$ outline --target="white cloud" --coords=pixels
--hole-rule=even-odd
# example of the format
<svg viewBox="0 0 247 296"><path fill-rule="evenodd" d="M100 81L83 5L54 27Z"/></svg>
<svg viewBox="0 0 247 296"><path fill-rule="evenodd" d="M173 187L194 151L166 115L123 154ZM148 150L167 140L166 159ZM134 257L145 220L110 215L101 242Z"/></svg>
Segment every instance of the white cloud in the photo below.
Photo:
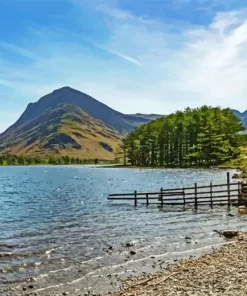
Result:
<svg viewBox="0 0 247 296"><path fill-rule="evenodd" d="M141 25L137 19L135 25L133 22L124 24L120 23L115 24L109 44L115 48L120 48L126 53L130 47L133 54L143 66L143 71L148 77L148 79L142 79L149 84L150 88L149 92L146 91L144 95L140 92L140 97L147 99L148 95L150 99L150 109L154 108L154 101L163 103L164 111L160 110L152 110L152 112L156 112L166 113L174 110L178 108L182 109L188 106L194 107L204 104L227 106L244 110L247 108L245 102L247 95L247 91L245 79L247 76L247 24L245 11L236 11L227 13L218 13L212 23L208 26L189 29L181 30L179 34L174 34L164 31L154 25L146 26ZM168 107L168 102L174 102L174 108Z"/></svg>

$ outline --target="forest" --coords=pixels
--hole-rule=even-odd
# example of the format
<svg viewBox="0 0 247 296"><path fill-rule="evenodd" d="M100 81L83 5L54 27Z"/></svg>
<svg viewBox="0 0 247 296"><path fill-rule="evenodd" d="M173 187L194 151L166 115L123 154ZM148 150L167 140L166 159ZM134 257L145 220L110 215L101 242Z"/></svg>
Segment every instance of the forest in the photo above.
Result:
<svg viewBox="0 0 247 296"><path fill-rule="evenodd" d="M27 156L6 154L7 155L0 155L0 166L7 165L48 165L46 164L53 165L82 165L86 164L111 163L110 161L95 159L81 159L67 156L45 157L31 157Z"/></svg>
<svg viewBox="0 0 247 296"><path fill-rule="evenodd" d="M240 155L240 147L243 137L240 132L244 130L240 120L234 115L230 109L225 109L202 106L204 107L193 109L188 108L158 119L148 124L141 126L126 136L123 140L116 154L117 159L123 159L125 164L140 166L190 167L208 167L221 164L236 158Z"/></svg>

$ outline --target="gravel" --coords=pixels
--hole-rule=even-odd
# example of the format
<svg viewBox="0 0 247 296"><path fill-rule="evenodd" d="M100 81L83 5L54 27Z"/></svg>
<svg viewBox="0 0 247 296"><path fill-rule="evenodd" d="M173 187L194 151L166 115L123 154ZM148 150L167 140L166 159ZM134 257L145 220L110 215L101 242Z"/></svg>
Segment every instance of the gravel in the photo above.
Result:
<svg viewBox="0 0 247 296"><path fill-rule="evenodd" d="M170 266L163 271L137 278L131 278L124 282L121 289L117 292L110 294L113 296L118 296L127 295L132 296L141 295L145 296L178 295L194 296L213 295L230 295L234 296L241 295L247 295L247 234L239 232L236 238L229 240L229 244L223 247L219 250L215 250L210 254L201 257L197 259L191 259L181 260Z"/></svg>

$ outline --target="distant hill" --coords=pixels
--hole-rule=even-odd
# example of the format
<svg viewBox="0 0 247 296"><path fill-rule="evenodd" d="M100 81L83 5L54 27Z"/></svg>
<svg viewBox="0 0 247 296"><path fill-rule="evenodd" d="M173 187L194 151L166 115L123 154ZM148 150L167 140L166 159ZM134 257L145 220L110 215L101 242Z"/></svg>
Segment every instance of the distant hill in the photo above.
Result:
<svg viewBox="0 0 247 296"><path fill-rule="evenodd" d="M150 122L151 121L164 116L164 115L153 114L149 114L135 113L137 114L127 115L129 116L133 116L138 118L142 118L145 119Z"/></svg>
<svg viewBox="0 0 247 296"><path fill-rule="evenodd" d="M41 98L38 102L29 104L24 112L18 120L3 133L0 136L0 153L19 154L34 156L39 155L49 156L58 154L86 158L114 159L114 152L121 140L122 136L128 133L138 126L150 122L148 117L136 115L126 115L116 111L86 94L68 87L63 87Z"/></svg>
<svg viewBox="0 0 247 296"><path fill-rule="evenodd" d="M233 109L232 108L232 112L242 121L244 127L247 129L247 110L242 113L240 111Z"/></svg>

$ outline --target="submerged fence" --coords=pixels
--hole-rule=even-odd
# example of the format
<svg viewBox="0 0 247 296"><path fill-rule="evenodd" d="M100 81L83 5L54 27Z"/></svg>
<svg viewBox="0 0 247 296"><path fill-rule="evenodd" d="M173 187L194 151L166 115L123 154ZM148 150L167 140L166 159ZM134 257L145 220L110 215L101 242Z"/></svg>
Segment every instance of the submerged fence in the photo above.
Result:
<svg viewBox="0 0 247 296"><path fill-rule="evenodd" d="M136 207L139 203L148 205L152 204L156 204L163 208L163 207L168 206L177 206L182 205L185 209L186 205L194 206L194 209L197 210L200 205L207 205L213 208L213 206L227 206L229 210L231 206L235 206L247 203L244 199L243 188L243 184L240 182L230 183L230 174L228 171L227 176L227 183L223 184L219 184L213 185L211 182L209 185L199 186L196 182L193 187L183 187L179 188L165 189L161 188L160 191L154 192L139 192L135 191L132 193L127 193L111 194L108 196L108 200L118 200L133 201Z"/></svg>

